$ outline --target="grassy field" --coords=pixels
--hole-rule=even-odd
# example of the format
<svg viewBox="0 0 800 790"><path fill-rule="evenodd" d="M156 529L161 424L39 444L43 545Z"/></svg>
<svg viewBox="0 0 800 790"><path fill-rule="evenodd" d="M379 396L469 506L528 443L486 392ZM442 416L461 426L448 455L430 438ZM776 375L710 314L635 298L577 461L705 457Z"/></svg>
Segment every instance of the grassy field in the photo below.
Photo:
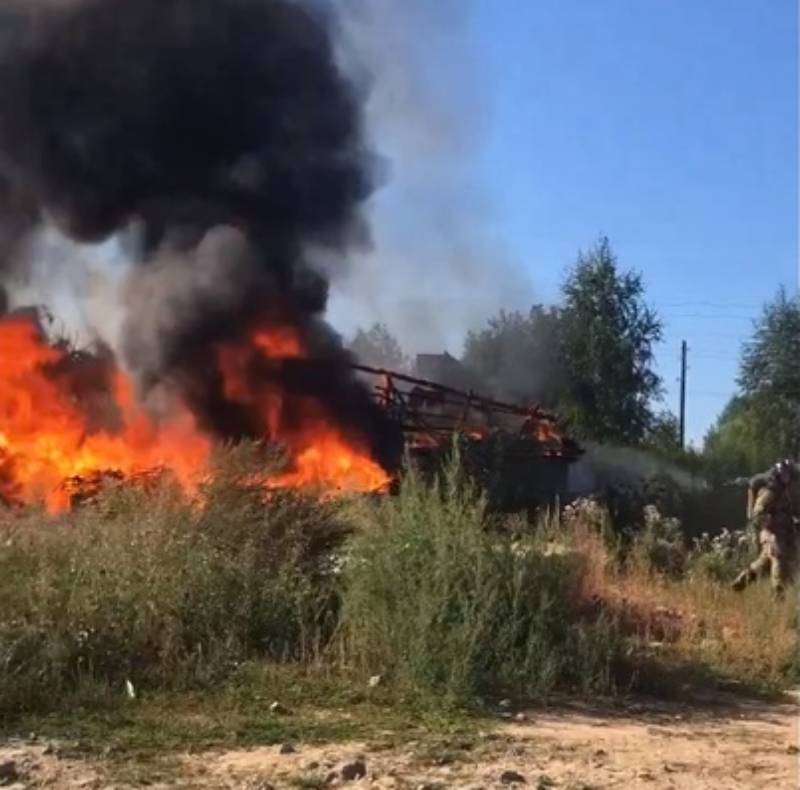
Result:
<svg viewBox="0 0 800 790"><path fill-rule="evenodd" d="M326 500L291 492L264 493L257 476L265 461L255 447L227 450L203 490L191 500L167 481L117 487L67 515L53 518L34 510L4 514L0 526L0 717L7 732L66 733L84 747L141 751L219 745L366 737L379 717L385 730L409 735L421 728L444 735L478 726L482 715L504 696L536 702L560 695L598 698L644 690L675 697L697 686L734 685L762 692L778 691L797 680L797 616L792 595L776 604L764 584L736 596L725 583L744 554L725 555L706 545L688 551L677 535L675 525L651 512L633 537L622 540L599 507L585 502L533 525L520 518L494 517L454 463L434 487L409 475L398 497ZM292 714L269 709L276 700Z"/></svg>

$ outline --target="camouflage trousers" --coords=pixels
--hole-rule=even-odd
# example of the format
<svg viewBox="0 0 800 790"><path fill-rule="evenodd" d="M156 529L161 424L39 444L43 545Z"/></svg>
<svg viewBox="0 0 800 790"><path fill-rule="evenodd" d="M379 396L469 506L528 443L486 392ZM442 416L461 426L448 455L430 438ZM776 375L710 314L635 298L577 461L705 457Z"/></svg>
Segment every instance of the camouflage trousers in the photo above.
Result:
<svg viewBox="0 0 800 790"><path fill-rule="evenodd" d="M760 550L757 559L737 577L733 584L733 589L740 590L761 577L769 574L773 590L778 594L782 593L786 585L792 581L797 569L798 552L797 537L794 528L777 532L770 529L762 528L758 536Z"/></svg>

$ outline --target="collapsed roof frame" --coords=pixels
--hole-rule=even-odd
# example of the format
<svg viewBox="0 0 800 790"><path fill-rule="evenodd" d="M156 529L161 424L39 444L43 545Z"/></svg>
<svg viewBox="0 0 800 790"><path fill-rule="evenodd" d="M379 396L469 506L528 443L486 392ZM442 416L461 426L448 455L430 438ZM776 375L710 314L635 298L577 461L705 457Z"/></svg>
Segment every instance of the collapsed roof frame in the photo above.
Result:
<svg viewBox="0 0 800 790"><path fill-rule="evenodd" d="M530 442L537 455L554 456L567 459L577 459L583 452L576 442L564 434L555 415L544 410L539 405L523 406L495 400L478 394L471 390L465 391L396 371L359 364L352 364L353 370L381 379L373 388L373 395L399 425L414 449L422 449L440 445L458 432L479 440L486 438L485 429L492 433L505 431L498 418L503 416L521 418L523 422L518 432L511 432L511 436ZM479 414L485 422L479 427L470 418ZM447 407L455 411L455 415L429 409ZM397 382L411 386L411 390L403 390Z"/></svg>

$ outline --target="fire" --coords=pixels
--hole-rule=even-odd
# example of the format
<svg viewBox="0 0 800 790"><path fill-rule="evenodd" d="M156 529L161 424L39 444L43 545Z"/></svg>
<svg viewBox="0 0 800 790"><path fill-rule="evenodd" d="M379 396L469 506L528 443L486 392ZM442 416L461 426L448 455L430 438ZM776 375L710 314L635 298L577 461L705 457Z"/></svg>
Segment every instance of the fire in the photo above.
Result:
<svg viewBox="0 0 800 790"><path fill-rule="evenodd" d="M135 401L131 379L109 361L106 384L81 390L70 353L45 342L32 315L13 315L0 318L0 499L13 505L44 501L51 512L68 508L70 496L65 480L108 474L125 478L157 468L169 469L186 490L191 492L205 473L214 439L200 431L191 413L179 403L170 404L169 417L156 420ZM321 405L313 401L289 404L278 377L272 377L256 392L249 391L242 368L254 355L268 366L305 355L301 338L291 329L281 327L254 333L249 344L219 350L226 396L259 410L270 439L285 444L289 458L289 471L270 482L271 486L314 486L334 490L369 491L385 487L389 481L385 472L360 445L328 420ZM294 418L291 425L285 420L288 405Z"/></svg>
<svg viewBox="0 0 800 790"><path fill-rule="evenodd" d="M268 331L264 330L255 332L252 338L253 346L261 351L266 357L277 360L284 359L301 358L303 354L303 346L297 332L289 327L278 326Z"/></svg>
<svg viewBox="0 0 800 790"><path fill-rule="evenodd" d="M284 361L306 358L302 341L295 330L282 326L277 328L263 329L253 334L251 346L223 346L218 349L219 362L224 375L226 396L245 405L256 406L265 423L269 437L279 440L289 451L291 469L284 474L272 479L269 485L283 487L310 487L335 491L369 492L387 489L391 479L354 437L345 436L326 414L322 404L312 398L295 396L289 399L283 391L270 382L256 391L247 383L245 371L255 358L269 368L278 370Z"/></svg>
<svg viewBox="0 0 800 790"><path fill-rule="evenodd" d="M299 452L294 462L295 470L279 476L271 481L271 486L282 487L311 486L317 488L365 492L385 490L391 482L384 470L362 453L355 451L337 432L323 430Z"/></svg>
<svg viewBox="0 0 800 790"><path fill-rule="evenodd" d="M534 435L537 441L544 444L560 445L563 441L563 437L554 424L545 419L535 419L528 422L528 427Z"/></svg>
<svg viewBox="0 0 800 790"><path fill-rule="evenodd" d="M69 496L61 484L67 479L112 470L128 475L155 466L168 466L186 486L191 484L197 462L204 463L210 450L210 442L198 433L189 413L178 411L167 425L157 425L135 405L129 384L121 372L115 371L116 402L108 404L122 422L116 431L90 429L88 415L58 368L68 361L67 352L43 343L34 319L26 316L11 316L0 321L0 451L3 473L0 479L0 495L8 502L32 502L43 499L52 511L68 506Z"/></svg>

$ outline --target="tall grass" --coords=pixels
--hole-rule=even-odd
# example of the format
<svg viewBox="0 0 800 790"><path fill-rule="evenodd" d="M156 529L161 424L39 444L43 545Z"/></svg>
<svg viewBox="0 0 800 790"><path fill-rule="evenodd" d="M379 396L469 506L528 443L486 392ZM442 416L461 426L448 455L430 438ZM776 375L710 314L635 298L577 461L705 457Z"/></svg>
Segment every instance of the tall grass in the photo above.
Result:
<svg viewBox="0 0 800 790"><path fill-rule="evenodd" d="M270 463L256 447L226 449L199 495L189 499L166 479L149 486L120 485L64 517L52 518L34 510L0 515L0 716L62 705L87 684L122 699L127 680L138 690L188 688L220 683L245 662L256 660L299 667L313 663L363 679L379 673L395 689L459 704L502 693L538 698L555 690L586 694L607 694L676 667L699 668L709 675L777 689L797 678L797 613L792 596L774 603L763 585L738 596L717 580L729 576L699 556L681 557L671 528L665 532L655 523L623 548L612 540L606 512L591 504L531 523L492 516L481 493L464 478L457 456L435 486L409 474L396 497L335 502L280 490L266 494L259 478Z"/></svg>
<svg viewBox="0 0 800 790"><path fill-rule="evenodd" d="M357 513L358 536L353 542L343 582L343 607L338 646L341 660L366 674L382 673L407 688L439 693L452 700L467 701L492 691L540 696L556 688L575 689L585 693L610 693L618 680L624 646L615 623L602 615L589 620L580 617L580 593L586 566L581 557L547 554L535 536L514 544L506 531L498 530L488 514L484 497L463 478L457 458L437 485L427 487L413 473L406 479L398 496Z"/></svg>
<svg viewBox="0 0 800 790"><path fill-rule="evenodd" d="M699 675L707 684L732 681L760 691L775 691L800 681L800 621L796 588L790 589L783 600L773 598L767 579L740 594L730 589L731 578L752 559L741 547L730 553L720 552L710 543L688 552L672 518L661 524L651 519L623 550L599 525L605 517L592 503L586 503L549 526L551 537L568 550L588 559L582 594L584 601L601 602L605 609L615 612L631 652L642 672L638 683L658 692L674 691L669 678Z"/></svg>
<svg viewBox="0 0 800 790"><path fill-rule="evenodd" d="M166 481L148 489L120 487L64 519L50 520L39 514L7 517L0 527L0 711L51 705L88 681L121 690L127 680L137 687L175 688L206 683L224 676L240 662L257 655L279 660L308 658L333 625L333 581L323 565L329 549L341 542L344 532L335 507L282 491L265 500L261 489L251 483L251 460L245 450L228 454L202 495L202 504L190 501Z"/></svg>

